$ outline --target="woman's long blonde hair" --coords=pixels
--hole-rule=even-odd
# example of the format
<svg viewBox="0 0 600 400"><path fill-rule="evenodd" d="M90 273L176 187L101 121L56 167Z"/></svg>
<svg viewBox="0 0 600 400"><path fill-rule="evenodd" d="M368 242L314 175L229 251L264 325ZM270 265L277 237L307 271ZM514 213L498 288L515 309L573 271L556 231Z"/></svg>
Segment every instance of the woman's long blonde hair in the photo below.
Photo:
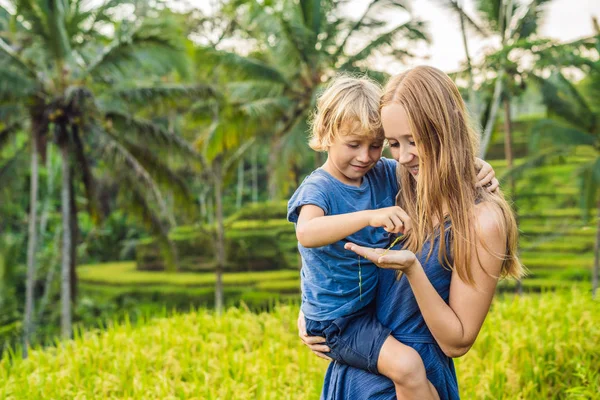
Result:
<svg viewBox="0 0 600 400"><path fill-rule="evenodd" d="M391 78L385 88L380 107L398 103L406 110L410 127L419 155L419 178L416 182L404 167L398 165L398 178L401 188L397 197L397 204L405 210L413 221L413 229L408 233L405 248L415 252L420 251L427 240L431 243L429 258L433 250L434 232L448 221L452 238L451 249L453 263L449 261L445 234L441 233L438 257L442 265L452 265L462 280L470 284L475 284L470 267L472 250L475 245L476 226L474 220L474 208L476 203L481 201L494 203L501 212L499 220L502 231L506 233L506 252L497 256L503 259L501 276L522 277L523 268L517 256L518 231L513 211L501 192L491 193L476 187L475 157L479 143L478 136L470 124L464 102L454 82L444 72L432 67L420 66Z"/></svg>

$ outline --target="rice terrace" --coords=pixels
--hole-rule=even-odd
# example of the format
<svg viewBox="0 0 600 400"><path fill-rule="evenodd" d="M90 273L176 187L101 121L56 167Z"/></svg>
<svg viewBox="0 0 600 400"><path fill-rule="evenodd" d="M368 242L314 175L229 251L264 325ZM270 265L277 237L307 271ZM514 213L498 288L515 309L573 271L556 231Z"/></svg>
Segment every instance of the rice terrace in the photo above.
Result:
<svg viewBox="0 0 600 400"><path fill-rule="evenodd" d="M600 399L600 22L600 5L590 1L546 0L347 0L206 0L0 0L0 399L395 399L402 390L383 373L317 357L304 343L316 334L302 334L312 302L330 305L346 298L371 296L376 319L403 312L415 304L414 316L444 365L429 361L421 343L411 344L440 399ZM498 265L524 266L521 279L474 275L476 282L493 282L490 304L460 304L486 291L460 276L455 243L467 242L457 210L466 192L447 183L458 182L480 196L464 207L466 227L474 226L480 203L506 200L518 237L511 254L510 218L502 225ZM417 72L433 70L450 80L460 103L445 115L439 103L429 113L411 108L432 92L422 87L412 104L398 100ZM377 94L371 101L370 127L359 127L357 113L327 125L337 106L327 92L344 80L371 84ZM337 215L312 197L297 207L291 205L316 172L336 183L311 193L373 195L373 207ZM448 141L436 115L472 128L468 164L490 169L489 183L479 186L478 170L447 172L468 156L455 151L464 128ZM378 248L379 261L355 255L351 239L360 232L379 235L390 239ZM383 278L392 263L381 259L408 254L416 259L388 285L402 294L383 296ZM462 331L462 339L470 328L459 308L479 311L483 325L470 342L445 338L438 332ZM381 165L392 165L391 187L397 190L380 202L381 188L370 180ZM451 268L423 250L448 233ZM402 105L409 129L385 119L389 101ZM391 225L361 216L389 207L395 209ZM437 260L448 278L446 287L431 278L430 259ZM339 205L354 210L362 199L341 195ZM441 371L456 371L443 377L459 389L444 391L439 378ZM353 290L328 290L346 277L350 277ZM426 212L444 198L437 221ZM318 226L305 235L307 221L333 221ZM333 132L319 148L320 129ZM426 135L417 115L429 116ZM402 325L386 331L401 339ZM339 316L317 320L334 326ZM312 253L321 256L315 276ZM398 76L404 79L385 100ZM345 109L359 109L357 102L347 102Z"/></svg>

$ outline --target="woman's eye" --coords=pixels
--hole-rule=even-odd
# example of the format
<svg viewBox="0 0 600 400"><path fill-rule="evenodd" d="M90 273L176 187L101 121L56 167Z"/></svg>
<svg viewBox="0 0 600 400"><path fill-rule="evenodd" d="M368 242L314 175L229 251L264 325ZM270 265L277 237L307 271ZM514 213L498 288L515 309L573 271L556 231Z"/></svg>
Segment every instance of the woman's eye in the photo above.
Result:
<svg viewBox="0 0 600 400"><path fill-rule="evenodd" d="M399 147L399 143L395 142L397 143L390 143L389 146L393 148Z"/></svg>
<svg viewBox="0 0 600 400"><path fill-rule="evenodd" d="M371 148L375 149L379 149L383 146L381 145L372 145Z"/></svg>
<svg viewBox="0 0 600 400"><path fill-rule="evenodd" d="M414 146L415 146L415 142L413 141L409 141L409 145Z"/></svg>

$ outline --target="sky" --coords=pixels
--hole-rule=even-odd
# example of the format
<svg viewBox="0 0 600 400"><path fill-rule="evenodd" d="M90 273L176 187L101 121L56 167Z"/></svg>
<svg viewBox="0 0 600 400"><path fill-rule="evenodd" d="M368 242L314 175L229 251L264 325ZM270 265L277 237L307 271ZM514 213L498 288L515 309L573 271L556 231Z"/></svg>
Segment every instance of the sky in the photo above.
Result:
<svg viewBox="0 0 600 400"><path fill-rule="evenodd" d="M432 41L430 46L421 48L418 52L421 57L412 63L416 64L426 64L434 66L448 72L459 70L465 57L458 18L440 4L443 0L411 0L413 15L428 22L428 28ZM547 6L540 32L542 36L564 41L568 41L593 34L592 16L596 16L600 21L600 0L553 0ZM494 43L480 38L470 34L469 41L470 53L475 60L482 55L486 48L493 47ZM352 0L343 11L349 15L358 18L364 11L369 1L365 0ZM397 11L387 11L389 21L406 19L401 10ZM474 0L463 0L463 6L471 16L475 15ZM383 68L392 74L398 66L393 63L382 63Z"/></svg>

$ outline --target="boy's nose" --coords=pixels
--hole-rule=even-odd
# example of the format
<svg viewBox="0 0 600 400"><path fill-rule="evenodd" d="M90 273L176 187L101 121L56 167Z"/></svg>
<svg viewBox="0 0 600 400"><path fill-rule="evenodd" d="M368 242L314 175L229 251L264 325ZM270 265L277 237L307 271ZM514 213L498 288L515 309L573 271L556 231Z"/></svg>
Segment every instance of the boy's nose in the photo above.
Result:
<svg viewBox="0 0 600 400"><path fill-rule="evenodd" d="M363 149L360 151L358 156L357 159L362 162L367 163L368 163L370 159L369 154L368 147L367 149Z"/></svg>

